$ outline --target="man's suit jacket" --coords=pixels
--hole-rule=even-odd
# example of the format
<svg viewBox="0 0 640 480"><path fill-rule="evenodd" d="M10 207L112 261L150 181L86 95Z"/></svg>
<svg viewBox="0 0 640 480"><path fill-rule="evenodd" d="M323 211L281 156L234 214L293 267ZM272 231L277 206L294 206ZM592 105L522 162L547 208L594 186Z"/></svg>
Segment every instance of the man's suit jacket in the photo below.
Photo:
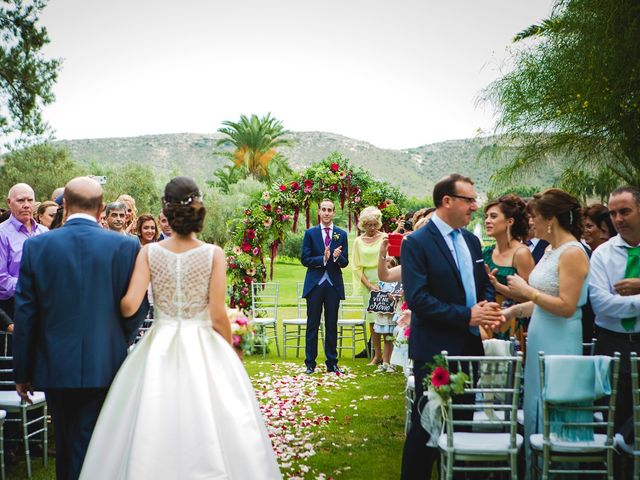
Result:
<svg viewBox="0 0 640 480"><path fill-rule="evenodd" d="M75 218L67 222L64 226L25 242L16 294L15 312L14 355L15 378L17 383L31 382L34 387L43 390L55 388L101 388L108 387L126 355L128 346L133 339L148 309L146 301L132 318L123 318L120 313L120 300L126 292L140 246L138 241L123 235L102 229L97 223L87 219Z"/></svg>
<svg viewBox="0 0 640 480"><path fill-rule="evenodd" d="M302 298L306 298L308 294L318 283L326 271L332 284L339 294L340 299L345 299L344 286L341 269L348 265L348 244L347 233L334 225L330 247L331 255L325 266L324 263L324 252L325 248L324 239L324 233L320 224L305 231L303 240L301 262L308 269L305 278ZM342 246L342 253L334 263L333 252L338 246Z"/></svg>
<svg viewBox="0 0 640 480"><path fill-rule="evenodd" d="M429 222L426 226L405 237L402 246L401 260L402 270L402 280L407 304L412 313L409 341L409 357L415 360L430 362L434 356L444 350L453 355L465 354L464 347L469 331L470 308L466 306L465 292L460 274L450 250L434 222ZM485 300L494 301L495 291L486 274L480 242L473 234L463 229L462 234L468 246L472 258L476 288L476 297L478 301Z"/></svg>

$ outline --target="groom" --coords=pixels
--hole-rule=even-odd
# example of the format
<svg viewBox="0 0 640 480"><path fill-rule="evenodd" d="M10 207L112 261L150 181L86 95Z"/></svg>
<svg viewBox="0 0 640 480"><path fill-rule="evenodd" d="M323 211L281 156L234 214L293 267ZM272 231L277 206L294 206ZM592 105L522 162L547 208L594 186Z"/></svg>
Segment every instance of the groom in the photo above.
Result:
<svg viewBox="0 0 640 480"><path fill-rule="evenodd" d="M348 250L347 233L332 224L335 213L335 207L333 201L325 199L319 205L320 225L311 228L306 231L303 239L301 263L307 268L302 297L307 299L307 321L305 355L306 373L311 374L315 372L316 363L319 325L323 310L325 323L325 341L324 346L327 371L340 373L337 363L337 325L339 302L345 298L344 288L341 269L348 265Z"/></svg>
<svg viewBox="0 0 640 480"><path fill-rule="evenodd" d="M54 423L56 448L56 475L58 479L73 480L78 478L93 429L108 389L147 311L147 304L143 304L132 318L123 318L120 314L120 299L126 292L139 247L135 239L102 229L97 222L104 207L101 186L90 177L80 177L69 181L64 190L64 207L67 220L63 227L25 241L15 300L14 363L17 392L23 400L30 402L29 394L33 389L44 390Z"/></svg>

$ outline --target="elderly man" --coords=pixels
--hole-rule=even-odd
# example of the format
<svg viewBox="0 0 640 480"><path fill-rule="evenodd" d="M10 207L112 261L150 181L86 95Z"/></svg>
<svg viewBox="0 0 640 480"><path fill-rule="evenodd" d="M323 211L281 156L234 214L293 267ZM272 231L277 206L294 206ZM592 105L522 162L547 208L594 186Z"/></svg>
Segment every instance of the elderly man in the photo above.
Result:
<svg viewBox="0 0 640 480"><path fill-rule="evenodd" d="M125 227L126 214L127 206L122 202L110 202L106 207L105 212L108 229L122 234L126 234Z"/></svg>
<svg viewBox="0 0 640 480"><path fill-rule="evenodd" d="M629 352L640 352L640 191L634 187L621 187L611 193L608 205L610 216L618 233L595 250L591 258L591 271L589 285L590 300L594 311L598 338L596 349L598 354L611 355L615 352L621 352L621 362L614 424L617 431L632 414L631 382Z"/></svg>
<svg viewBox="0 0 640 480"><path fill-rule="evenodd" d="M0 224L0 307L12 320L14 315L14 298L22 254L23 244L29 238L48 231L47 227L37 224L33 218L33 209L35 198L33 189L28 184L20 183L13 186L9 191L7 201L11 214L8 220ZM14 326L10 323L5 325L3 321L0 327L12 332Z"/></svg>

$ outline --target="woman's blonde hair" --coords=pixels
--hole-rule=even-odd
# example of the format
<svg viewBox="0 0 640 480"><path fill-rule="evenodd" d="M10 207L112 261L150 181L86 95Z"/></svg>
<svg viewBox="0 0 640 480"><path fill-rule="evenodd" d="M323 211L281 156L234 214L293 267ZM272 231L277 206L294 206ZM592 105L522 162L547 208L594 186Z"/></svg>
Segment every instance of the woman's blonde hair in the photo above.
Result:
<svg viewBox="0 0 640 480"><path fill-rule="evenodd" d="M364 230L364 224L371 221L375 221L378 229L382 228L382 213L377 207L373 206L366 206L360 213L358 223L358 229Z"/></svg>

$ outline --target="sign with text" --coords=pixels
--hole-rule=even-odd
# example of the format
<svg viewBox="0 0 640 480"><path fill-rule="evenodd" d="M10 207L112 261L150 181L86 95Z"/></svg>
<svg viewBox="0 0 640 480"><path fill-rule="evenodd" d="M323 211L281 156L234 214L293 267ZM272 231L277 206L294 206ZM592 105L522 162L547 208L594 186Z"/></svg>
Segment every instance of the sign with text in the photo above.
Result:
<svg viewBox="0 0 640 480"><path fill-rule="evenodd" d="M383 291L373 291L370 293L370 297L367 309L368 312L388 314L393 314L395 310L397 299L398 298L392 295L395 292Z"/></svg>

